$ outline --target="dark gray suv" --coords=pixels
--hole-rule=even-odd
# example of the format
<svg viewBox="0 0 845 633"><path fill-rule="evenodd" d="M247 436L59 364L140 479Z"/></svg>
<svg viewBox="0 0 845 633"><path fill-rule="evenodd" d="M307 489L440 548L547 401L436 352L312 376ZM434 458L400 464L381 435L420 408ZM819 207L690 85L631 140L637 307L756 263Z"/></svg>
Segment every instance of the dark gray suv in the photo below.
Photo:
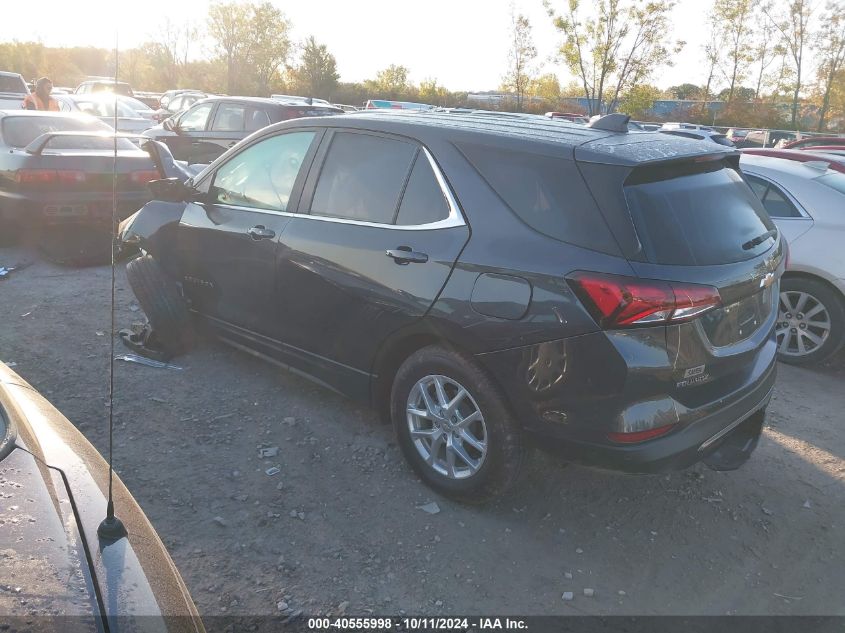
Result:
<svg viewBox="0 0 845 633"><path fill-rule="evenodd" d="M185 348L194 314L228 342L290 367L335 390L369 401L391 419L406 457L423 480L443 494L478 502L501 492L514 482L529 446L553 450L568 460L637 473L683 468L703 459L717 470L739 468L757 444L775 377L775 325L779 279L784 267L785 243L738 170L739 154L732 148L663 134L625 131L625 120L600 119L588 127L536 117L499 117L474 113L370 113L288 121L254 133L184 185L161 181L158 197L122 225L122 239L146 253L128 264L128 276L160 342L172 353Z"/></svg>

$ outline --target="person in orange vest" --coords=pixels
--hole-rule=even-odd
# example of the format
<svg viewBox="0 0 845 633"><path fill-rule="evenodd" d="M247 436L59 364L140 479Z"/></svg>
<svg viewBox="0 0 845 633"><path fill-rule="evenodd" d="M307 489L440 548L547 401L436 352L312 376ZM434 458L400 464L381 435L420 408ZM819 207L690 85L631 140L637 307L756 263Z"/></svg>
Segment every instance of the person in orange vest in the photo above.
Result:
<svg viewBox="0 0 845 633"><path fill-rule="evenodd" d="M22 104L23 108L29 110L60 111L58 101L50 96L53 85L51 80L45 76L37 80L34 91L25 97Z"/></svg>

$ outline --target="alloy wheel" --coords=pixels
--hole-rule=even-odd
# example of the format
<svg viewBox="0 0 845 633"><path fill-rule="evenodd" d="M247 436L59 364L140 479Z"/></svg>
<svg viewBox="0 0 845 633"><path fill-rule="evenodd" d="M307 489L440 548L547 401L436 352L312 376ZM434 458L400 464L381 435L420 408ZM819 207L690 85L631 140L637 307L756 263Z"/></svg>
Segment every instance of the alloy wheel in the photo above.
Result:
<svg viewBox="0 0 845 633"><path fill-rule="evenodd" d="M418 381L410 391L407 402L407 421L411 439L416 449L427 465L438 473L451 479L465 479L477 473L486 458L488 447L488 433L482 412L468 390L455 380L443 375L428 375Z"/></svg>
<svg viewBox="0 0 845 633"><path fill-rule="evenodd" d="M800 357L814 352L826 343L831 331L831 321L830 314L826 306L817 298L811 294L803 291L782 291L780 294L779 311L776 333L779 353L787 356Z"/></svg>

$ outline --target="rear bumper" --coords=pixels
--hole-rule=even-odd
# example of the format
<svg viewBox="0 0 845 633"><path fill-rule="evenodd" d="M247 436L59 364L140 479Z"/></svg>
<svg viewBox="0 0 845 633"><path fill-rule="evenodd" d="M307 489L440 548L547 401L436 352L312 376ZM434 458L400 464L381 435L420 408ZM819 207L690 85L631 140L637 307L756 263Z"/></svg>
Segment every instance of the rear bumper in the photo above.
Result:
<svg viewBox="0 0 845 633"><path fill-rule="evenodd" d="M660 333L645 329L633 334L609 336L599 333L518 349L478 355L478 359L494 376L505 391L516 415L528 436L542 448L575 463L634 473L644 473L683 469L707 457L744 421L767 406L776 377L776 345L772 331L757 348L748 351L734 361L739 369L730 386L715 381L706 385L708 397L690 397L696 388L676 389L674 396L665 389L664 373L673 363ZM643 430L672 424L672 429L664 436L632 444L613 443L608 438L608 433L628 428Z"/></svg>

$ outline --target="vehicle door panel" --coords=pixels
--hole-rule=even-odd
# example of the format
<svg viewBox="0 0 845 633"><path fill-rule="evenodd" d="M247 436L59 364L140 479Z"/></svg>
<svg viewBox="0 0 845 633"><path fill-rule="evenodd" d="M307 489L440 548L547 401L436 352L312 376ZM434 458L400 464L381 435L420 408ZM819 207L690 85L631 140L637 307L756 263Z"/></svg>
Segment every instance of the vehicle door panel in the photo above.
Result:
<svg viewBox="0 0 845 633"><path fill-rule="evenodd" d="M192 163L209 164L246 136L245 127L248 108L244 105L236 103L221 102L217 107L209 128L202 138L194 140L192 147Z"/></svg>
<svg viewBox="0 0 845 633"><path fill-rule="evenodd" d="M270 299L275 285L277 242L290 220L287 205L295 204L304 179L304 169L300 178L300 166L310 164L318 135L312 130L298 133L282 134L252 143L223 163L200 186L207 191L205 201L188 204L180 222L183 286L193 308L202 314L228 325L271 336L275 319Z"/></svg>
<svg viewBox="0 0 845 633"><path fill-rule="evenodd" d="M174 129L174 134L163 138L170 148L174 158L192 163L199 162L194 159L197 144L201 143L206 134L209 123L214 114L214 103L198 104L189 109L179 116ZM201 113L205 113L206 117L202 118Z"/></svg>
<svg viewBox="0 0 845 633"><path fill-rule="evenodd" d="M299 212L288 224L280 240L276 284L278 320L275 336L294 349L309 373L354 395L365 389L367 384L359 379L370 372L378 346L393 332L416 321L424 315L437 297L470 234L450 193L448 198L438 189L451 219L420 226L394 226L395 213L390 211L387 223L374 223L321 215L314 211L320 180L332 155L332 144L340 137L354 134L350 132L327 134L308 179ZM402 178L396 185L398 208L412 168L418 159L428 165L429 155L413 142L409 160L403 147L402 155L372 168L381 180L368 182L359 173L356 184L368 192L391 179L390 171L394 163ZM368 151L347 157L357 166L381 160L380 152ZM398 250L425 255L426 261L402 262L392 258L387 252ZM351 189L341 188L337 192L344 201L354 197Z"/></svg>

